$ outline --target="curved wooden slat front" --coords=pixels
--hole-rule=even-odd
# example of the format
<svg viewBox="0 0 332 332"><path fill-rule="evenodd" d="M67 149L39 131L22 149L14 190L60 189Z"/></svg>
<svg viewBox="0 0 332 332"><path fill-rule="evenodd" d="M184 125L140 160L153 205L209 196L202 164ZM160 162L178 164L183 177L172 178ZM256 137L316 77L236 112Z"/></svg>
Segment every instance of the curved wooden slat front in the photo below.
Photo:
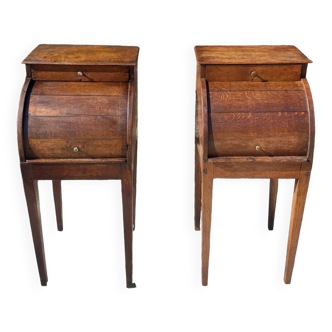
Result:
<svg viewBox="0 0 332 332"><path fill-rule="evenodd" d="M29 104L25 106L24 117L24 147L26 159L47 158L125 158L127 149L127 115L128 93L128 83L73 82L50 82L36 81L32 89ZM76 153L74 148L79 149Z"/></svg>
<svg viewBox="0 0 332 332"><path fill-rule="evenodd" d="M240 82L234 83L208 82L209 131L209 157L236 156L306 156L308 152L309 138L309 111L305 90L302 82L266 82L254 83Z"/></svg>

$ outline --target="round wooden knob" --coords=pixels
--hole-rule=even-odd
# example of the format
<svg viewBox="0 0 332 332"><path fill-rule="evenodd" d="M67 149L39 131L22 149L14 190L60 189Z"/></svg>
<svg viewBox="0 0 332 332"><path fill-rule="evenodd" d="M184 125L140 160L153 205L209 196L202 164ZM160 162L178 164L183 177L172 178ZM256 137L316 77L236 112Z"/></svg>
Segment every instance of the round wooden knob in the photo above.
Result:
<svg viewBox="0 0 332 332"><path fill-rule="evenodd" d="M77 75L78 73L78 76L83 76L83 72L82 71L78 71Z"/></svg>
<svg viewBox="0 0 332 332"><path fill-rule="evenodd" d="M79 151L78 147L74 147L73 150L74 152L78 152Z"/></svg>

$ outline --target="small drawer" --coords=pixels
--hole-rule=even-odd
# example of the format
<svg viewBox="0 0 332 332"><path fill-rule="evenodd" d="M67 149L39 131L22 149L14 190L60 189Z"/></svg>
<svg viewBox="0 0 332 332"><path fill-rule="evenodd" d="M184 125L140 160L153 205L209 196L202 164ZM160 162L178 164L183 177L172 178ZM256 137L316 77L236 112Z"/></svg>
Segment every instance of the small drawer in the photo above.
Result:
<svg viewBox="0 0 332 332"><path fill-rule="evenodd" d="M129 81L129 66L89 66L85 65L81 66L74 66L52 65L32 65L31 68L32 75L32 79L38 81L77 81L94 82L92 81L101 82L124 82Z"/></svg>
<svg viewBox="0 0 332 332"><path fill-rule="evenodd" d="M206 81L218 81L222 82L241 81L251 81L255 82L270 81L299 81L301 78L302 65L293 65L206 65Z"/></svg>

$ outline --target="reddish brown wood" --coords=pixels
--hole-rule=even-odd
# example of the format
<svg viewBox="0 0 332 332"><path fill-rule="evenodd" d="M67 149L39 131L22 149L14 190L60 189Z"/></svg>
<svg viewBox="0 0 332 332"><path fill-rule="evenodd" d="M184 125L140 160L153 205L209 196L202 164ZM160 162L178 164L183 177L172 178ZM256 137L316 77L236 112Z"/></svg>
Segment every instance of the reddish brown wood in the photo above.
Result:
<svg viewBox="0 0 332 332"><path fill-rule="evenodd" d="M314 109L312 96L310 88L307 79L303 78L302 81L306 95L309 115L309 146L307 156L308 160L311 161L313 160L314 145L315 137L315 124Z"/></svg>
<svg viewBox="0 0 332 332"><path fill-rule="evenodd" d="M24 61L27 65L27 79L22 91L18 119L18 139L22 173L41 282L46 286L47 278L40 219L37 180L52 180L58 230L63 230L61 187L61 180L101 180L118 179L122 182L123 216L125 242L127 287L131 288L135 286L132 280L132 236L135 213L137 157L137 63L138 47L54 45L40 45ZM115 82L84 82L84 80L95 81L117 81Z"/></svg>
<svg viewBox="0 0 332 332"><path fill-rule="evenodd" d="M282 112L278 113L274 112L248 113L242 112L240 113L210 113L209 144L209 157L228 156L305 156L307 153L309 137L308 126L308 116L307 112L294 112L286 113Z"/></svg>
<svg viewBox="0 0 332 332"><path fill-rule="evenodd" d="M209 107L211 113L237 113L246 112L247 114L256 113L261 113L280 112L287 113L308 112L306 98L304 91L281 90L275 90L271 87L263 91L251 90L249 87L244 90L211 92L209 94L209 100L210 102Z"/></svg>
<svg viewBox="0 0 332 332"><path fill-rule="evenodd" d="M53 163L49 162L41 163L34 163L30 164L32 173L34 178L40 180L99 180L120 179L123 177L122 164L124 163L110 163L106 162L98 161L94 163L87 163L78 161L77 163Z"/></svg>
<svg viewBox="0 0 332 332"><path fill-rule="evenodd" d="M71 116L126 116L126 112L127 100L126 96L97 96L93 97L89 95L83 96L62 96L56 95L52 96L48 95L31 95L28 116L56 116L60 117Z"/></svg>
<svg viewBox="0 0 332 332"><path fill-rule="evenodd" d="M31 79L32 77L31 65L27 64L26 65L26 77L27 79Z"/></svg>
<svg viewBox="0 0 332 332"><path fill-rule="evenodd" d="M206 65L206 81L220 81L224 82L241 81L251 81L255 82L268 81L298 81L301 79L302 65ZM259 77L258 76L254 77L250 74L255 71L258 73Z"/></svg>
<svg viewBox="0 0 332 332"><path fill-rule="evenodd" d="M196 105L195 134L195 213L194 217L195 223L195 230L200 230L201 208L201 169L200 165L199 144L199 135L198 114L198 105L197 94L196 96Z"/></svg>
<svg viewBox="0 0 332 332"><path fill-rule="evenodd" d="M195 144L195 216L194 214L195 222L195 230L200 230L201 207L201 176L200 159L198 149L198 144Z"/></svg>
<svg viewBox="0 0 332 332"><path fill-rule="evenodd" d="M127 96L128 92L128 82L113 83L97 82L92 83L88 82L49 82L47 81L39 82L38 81L34 83L33 89L31 93L33 95L45 95L78 96Z"/></svg>
<svg viewBox="0 0 332 332"><path fill-rule="evenodd" d="M208 82L209 93L216 92L223 92L225 91L230 93L234 91L269 91L273 92L274 91L292 91L290 92L303 91L303 85L301 81L293 81L289 82L285 81L281 82L219 82L213 82ZM36 81L36 86L38 83ZM36 87L34 87L35 92Z"/></svg>
<svg viewBox="0 0 332 332"><path fill-rule="evenodd" d="M311 172L315 130L312 98L308 84L305 78L307 63L312 62L293 46L197 46L195 50L197 59L197 78L196 82L197 102L195 141L195 230L200 228L200 205L202 201L202 285L208 285L208 273L212 200L212 184L214 178L263 178L270 179L270 191L268 229L273 230L278 184L278 179L298 179L294 196L285 277L285 282L289 284L292 272L307 188L308 177ZM252 71L257 71L258 76L251 76Z"/></svg>
<svg viewBox="0 0 332 332"><path fill-rule="evenodd" d="M129 78L129 74L127 73L108 72L104 73L100 72L82 72L82 74L78 74L78 72L64 72L52 71L42 72L36 71L32 73L32 78L37 81L63 81L94 82L126 82Z"/></svg>
<svg viewBox="0 0 332 332"><path fill-rule="evenodd" d="M31 65L32 78L37 81L79 81L94 81L98 82L102 81L107 82L107 81L116 82L125 82L129 80L129 66L88 66L84 65L76 66L65 66L61 65L57 66L47 65Z"/></svg>
<svg viewBox="0 0 332 332"><path fill-rule="evenodd" d="M39 194L37 181L35 180L31 171L31 166L21 162L21 169L24 187L28 210L30 222L31 229L37 262L41 284L42 286L46 286L48 281L47 271L46 266L44 246L40 212L39 201Z"/></svg>
<svg viewBox="0 0 332 332"><path fill-rule="evenodd" d="M202 285L207 287L208 281L209 258L210 248L210 238L211 224L212 202L213 180L213 168L211 163L203 163L203 169L201 174L202 180Z"/></svg>
<svg viewBox="0 0 332 332"><path fill-rule="evenodd" d="M201 118L200 123L202 127L200 138L201 153L202 155L203 161L206 162L208 157L208 134L209 130L208 125L209 121L208 120L209 115L208 112L207 91L207 84L205 80L206 79L200 79L200 94L199 92L200 100L200 107L201 109L200 114Z"/></svg>
<svg viewBox="0 0 332 332"><path fill-rule="evenodd" d="M276 163L295 162L306 163L308 159L304 156L283 156L261 157L252 157L246 156L248 157L221 157L209 158L209 161L214 163L231 162L260 162L271 163L269 162Z"/></svg>
<svg viewBox="0 0 332 332"><path fill-rule="evenodd" d="M269 206L268 225L268 229L273 231L274 225L275 213L277 196L278 186L278 179L270 179L270 187Z"/></svg>
<svg viewBox="0 0 332 332"><path fill-rule="evenodd" d="M111 163L109 164L120 163L125 163L128 161L124 158L106 158L100 159L102 158L88 159L90 158L84 159L54 159L50 158L46 159L43 159L39 158L41 159L26 160L26 163L39 164L106 164Z"/></svg>
<svg viewBox="0 0 332 332"><path fill-rule="evenodd" d="M310 60L294 46L281 46L276 46L196 46L195 51L198 64L295 64L310 63L313 61Z"/></svg>
<svg viewBox="0 0 332 332"><path fill-rule="evenodd" d="M20 99L18 112L17 123L17 129L18 147L20 160L22 163L25 159L24 152L24 148L23 127L23 118L25 105L28 101L31 89L31 80L30 78L26 78L25 82L23 85L21 94Z"/></svg>
<svg viewBox="0 0 332 332"><path fill-rule="evenodd" d="M112 65L135 66L137 62L139 48L131 46L112 46L90 45L55 45L41 44L34 49L25 59L23 62L24 64L61 65Z"/></svg>
<svg viewBox="0 0 332 332"><path fill-rule="evenodd" d="M71 138L69 139L30 139L25 143L26 157L29 158L69 158L73 159L92 158L96 159L105 158L122 158L126 156L126 146L123 140L119 139L76 139ZM73 151L75 147L79 148L77 152Z"/></svg>
<svg viewBox="0 0 332 332"><path fill-rule="evenodd" d="M294 192L291 217L289 234L287 251L285 272L284 277L284 281L286 284L290 284L294 265L296 252L298 243L304 210L307 192L309 184L310 177L310 173L308 172L302 174L295 182L295 188Z"/></svg>
<svg viewBox="0 0 332 332"><path fill-rule="evenodd" d="M129 164L123 164L122 168L125 175L121 180L122 188L122 194L123 214L124 236L125 249L126 263L126 276L127 288L135 288L136 284L132 282L133 254L132 250L133 240L133 186L132 171Z"/></svg>
<svg viewBox="0 0 332 332"><path fill-rule="evenodd" d="M63 231L63 221L62 202L62 198L61 181L59 180L54 180L52 181L53 187L53 191L55 206L56 213L57 225L58 231Z"/></svg>

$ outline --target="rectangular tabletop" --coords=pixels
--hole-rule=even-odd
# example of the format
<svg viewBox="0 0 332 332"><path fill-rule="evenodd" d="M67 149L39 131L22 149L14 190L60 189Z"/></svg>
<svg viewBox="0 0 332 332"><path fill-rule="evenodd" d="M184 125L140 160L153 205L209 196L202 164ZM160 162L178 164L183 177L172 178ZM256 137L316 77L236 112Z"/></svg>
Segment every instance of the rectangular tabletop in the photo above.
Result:
<svg viewBox="0 0 332 332"><path fill-rule="evenodd" d="M24 59L23 64L48 64L71 65L136 65L138 56L139 48L132 46L112 46L90 45L56 45L42 44L38 46Z"/></svg>
<svg viewBox="0 0 332 332"><path fill-rule="evenodd" d="M312 61L308 59L305 55L294 46L196 46L195 51L198 64L283 64L285 63L290 64L294 63L298 64L305 63L311 63Z"/></svg>

